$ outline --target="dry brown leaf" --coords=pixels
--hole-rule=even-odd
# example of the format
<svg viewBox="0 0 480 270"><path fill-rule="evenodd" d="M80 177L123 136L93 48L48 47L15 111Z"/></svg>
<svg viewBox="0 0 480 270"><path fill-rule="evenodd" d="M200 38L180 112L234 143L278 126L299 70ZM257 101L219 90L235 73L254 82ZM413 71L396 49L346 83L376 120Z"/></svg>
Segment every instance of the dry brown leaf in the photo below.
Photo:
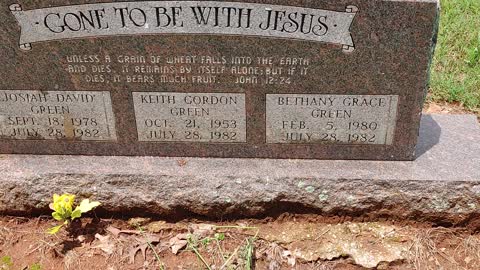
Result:
<svg viewBox="0 0 480 270"><path fill-rule="evenodd" d="M178 234L169 240L169 245L172 251L172 253L176 255L180 250L187 246L188 242L186 239L187 239L187 234Z"/></svg>
<svg viewBox="0 0 480 270"><path fill-rule="evenodd" d="M97 233L96 235L95 233L95 239L96 239L100 242L99 244L92 247L92 248L99 249L100 249L108 255L110 255L114 253L115 249L115 245L111 239L110 236L103 236Z"/></svg>
<svg viewBox="0 0 480 270"><path fill-rule="evenodd" d="M76 238L78 242L83 243L85 242L86 238L84 235L81 235Z"/></svg>
<svg viewBox="0 0 480 270"><path fill-rule="evenodd" d="M173 223L168 223L165 221L154 221L156 222L151 222L146 225L145 224L145 229L150 232L154 233L158 233L163 231L182 230L182 231L186 229L186 226L181 225L183 224Z"/></svg>
<svg viewBox="0 0 480 270"><path fill-rule="evenodd" d="M121 230L117 228L110 226L106 228L106 230L115 236L118 236L123 233L124 234L137 234L137 235L142 233L141 231L135 230Z"/></svg>
<svg viewBox="0 0 480 270"><path fill-rule="evenodd" d="M294 267L296 264L296 259L292 253L292 252L288 250L284 250L282 253L282 258L286 260L289 266Z"/></svg>
<svg viewBox="0 0 480 270"><path fill-rule="evenodd" d="M148 234L145 234L141 237L133 237L133 243L128 249L129 264L133 264L135 261L135 257L138 252L141 251L143 258L144 261L146 261L146 250L149 246L149 242L151 245L156 244L160 242L160 238L157 236L152 235Z"/></svg>
<svg viewBox="0 0 480 270"><path fill-rule="evenodd" d="M267 260L271 261L275 261L279 263L281 266L282 260L282 256L283 248L279 246L279 245L275 243L271 243L268 249L266 250Z"/></svg>
<svg viewBox="0 0 480 270"><path fill-rule="evenodd" d="M270 261L268 268L268 270L280 270L281 268L281 266L278 262L274 261Z"/></svg>
<svg viewBox="0 0 480 270"><path fill-rule="evenodd" d="M144 234L142 238L137 237L135 238L139 239L139 242L143 244L144 243L150 243L154 244L155 243L159 243L160 241L160 237L158 236L153 235L149 234Z"/></svg>
<svg viewBox="0 0 480 270"><path fill-rule="evenodd" d="M136 218L130 218L127 223L131 226L135 228L139 226L142 226L150 222L152 220L149 218L138 217Z"/></svg>
<svg viewBox="0 0 480 270"><path fill-rule="evenodd" d="M114 235L114 236L118 236L120 234L121 230L111 226L110 226L106 228L106 232L107 231Z"/></svg>
<svg viewBox="0 0 480 270"><path fill-rule="evenodd" d="M191 226L190 224L190 228L193 232L192 233L199 238L203 238L214 233L215 227L214 225L208 224L192 224Z"/></svg>
<svg viewBox="0 0 480 270"><path fill-rule="evenodd" d="M129 251L129 262L130 264L134 264L135 262L135 257L139 250L140 251L141 251L143 258L144 261L146 261L146 250L148 246L148 244L143 244L134 247L132 246Z"/></svg>

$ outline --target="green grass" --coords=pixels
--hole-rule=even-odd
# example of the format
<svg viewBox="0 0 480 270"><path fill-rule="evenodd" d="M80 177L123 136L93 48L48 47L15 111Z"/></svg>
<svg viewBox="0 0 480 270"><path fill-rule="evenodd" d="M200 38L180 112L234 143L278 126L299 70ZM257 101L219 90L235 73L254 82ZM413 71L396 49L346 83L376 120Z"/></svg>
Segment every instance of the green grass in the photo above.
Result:
<svg viewBox="0 0 480 270"><path fill-rule="evenodd" d="M441 0L441 8L442 8L438 41L434 59L430 85L431 89L430 94L430 100L437 101L458 102L468 109L476 111L480 110L480 0Z"/></svg>

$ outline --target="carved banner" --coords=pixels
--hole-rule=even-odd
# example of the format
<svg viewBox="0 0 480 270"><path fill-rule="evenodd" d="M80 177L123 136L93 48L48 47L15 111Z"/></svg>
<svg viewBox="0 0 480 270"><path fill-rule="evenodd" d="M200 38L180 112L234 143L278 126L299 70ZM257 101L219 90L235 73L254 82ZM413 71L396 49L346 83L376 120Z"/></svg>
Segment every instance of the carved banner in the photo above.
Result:
<svg viewBox="0 0 480 270"><path fill-rule="evenodd" d="M11 4L10 9L21 27L20 48L24 50L31 50L31 43L47 41L66 39L121 35L164 34L199 34L256 36L270 38L281 38L320 42L342 45L344 51L350 52L354 50L354 44L349 30L358 9L354 6L348 6L344 12L287 6L233 2L207 1L138 1L132 2L102 3L66 6L28 10L23 10L20 4Z"/></svg>

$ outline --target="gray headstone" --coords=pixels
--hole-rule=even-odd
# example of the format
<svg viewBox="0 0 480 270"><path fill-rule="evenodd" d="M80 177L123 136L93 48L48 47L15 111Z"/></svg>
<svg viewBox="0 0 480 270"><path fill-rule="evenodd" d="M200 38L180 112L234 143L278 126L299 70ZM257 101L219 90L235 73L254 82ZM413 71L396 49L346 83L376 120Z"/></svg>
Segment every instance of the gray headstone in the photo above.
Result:
<svg viewBox="0 0 480 270"><path fill-rule="evenodd" d="M438 24L439 0L401 0L397 1L349 0L306 1L298 0L232 2L222 1L132 1L128 2L73 0L63 4L54 0L26 1L0 4L0 153L233 157L406 160L414 159L422 106L426 92Z"/></svg>

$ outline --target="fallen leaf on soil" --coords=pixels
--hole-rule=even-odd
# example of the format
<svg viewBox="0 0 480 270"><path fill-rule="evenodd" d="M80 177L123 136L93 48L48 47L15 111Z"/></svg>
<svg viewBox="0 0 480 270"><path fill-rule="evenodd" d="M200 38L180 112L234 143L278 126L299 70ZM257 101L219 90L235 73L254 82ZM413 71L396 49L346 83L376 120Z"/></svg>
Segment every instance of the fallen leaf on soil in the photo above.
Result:
<svg viewBox="0 0 480 270"><path fill-rule="evenodd" d="M177 254L179 251L180 250L187 246L188 242L186 239L187 239L187 234L178 234L169 240L169 244L173 254Z"/></svg>
<svg viewBox="0 0 480 270"><path fill-rule="evenodd" d="M267 258L266 258L269 263L269 270L276 270L281 268L282 262L283 261L282 256L283 249L276 243L270 243L269 247L263 252L265 253Z"/></svg>
<svg viewBox="0 0 480 270"><path fill-rule="evenodd" d="M129 255L129 262L130 264L134 264L135 262L135 257L139 250L140 251L141 251L143 258L144 261L146 261L146 249L148 248L148 244L142 244L144 245L134 246L136 247L131 247L128 253Z"/></svg>
<svg viewBox="0 0 480 270"><path fill-rule="evenodd" d="M132 227L136 228L136 227L145 225L146 224L150 222L152 220L149 218L145 218L140 217L136 218L130 218L127 223Z"/></svg>
<svg viewBox="0 0 480 270"><path fill-rule="evenodd" d="M135 230L121 230L117 228L110 226L106 228L106 230L115 236L119 237L118 236L122 233L127 234L141 234L141 231Z"/></svg>
<svg viewBox="0 0 480 270"><path fill-rule="evenodd" d="M138 237L136 236L131 238L134 240L133 246L132 244L128 249L129 264L133 264L135 261L135 257L138 252L141 251L143 258L144 261L146 261L146 250L149 246L149 244L153 245L159 243L161 239L157 236L152 235L148 234L143 234L143 237Z"/></svg>
<svg viewBox="0 0 480 270"><path fill-rule="evenodd" d="M287 262L289 266L294 267L296 263L296 260L292 253L293 252L287 251L289 250L284 250L282 253L282 258L284 258Z"/></svg>
<svg viewBox="0 0 480 270"><path fill-rule="evenodd" d="M103 251L107 254L110 255L114 253L115 249L115 245L111 239L110 236L103 236L97 233L96 235L95 233L95 239L98 239L100 243L98 245L91 247L94 248L100 249Z"/></svg>
<svg viewBox="0 0 480 270"><path fill-rule="evenodd" d="M185 230L186 228L186 226L182 228L177 224L173 223L168 223L165 221L156 221L150 223L145 226L146 230L153 233L158 233L162 231L168 231L176 229L181 229Z"/></svg>
<svg viewBox="0 0 480 270"><path fill-rule="evenodd" d="M214 233L215 226L210 224L192 224L191 226L190 224L190 229L193 230L193 234L199 238L203 238Z"/></svg>
<svg viewBox="0 0 480 270"><path fill-rule="evenodd" d="M82 243L85 242L86 238L84 235L81 235L76 238L78 241L78 242Z"/></svg>

